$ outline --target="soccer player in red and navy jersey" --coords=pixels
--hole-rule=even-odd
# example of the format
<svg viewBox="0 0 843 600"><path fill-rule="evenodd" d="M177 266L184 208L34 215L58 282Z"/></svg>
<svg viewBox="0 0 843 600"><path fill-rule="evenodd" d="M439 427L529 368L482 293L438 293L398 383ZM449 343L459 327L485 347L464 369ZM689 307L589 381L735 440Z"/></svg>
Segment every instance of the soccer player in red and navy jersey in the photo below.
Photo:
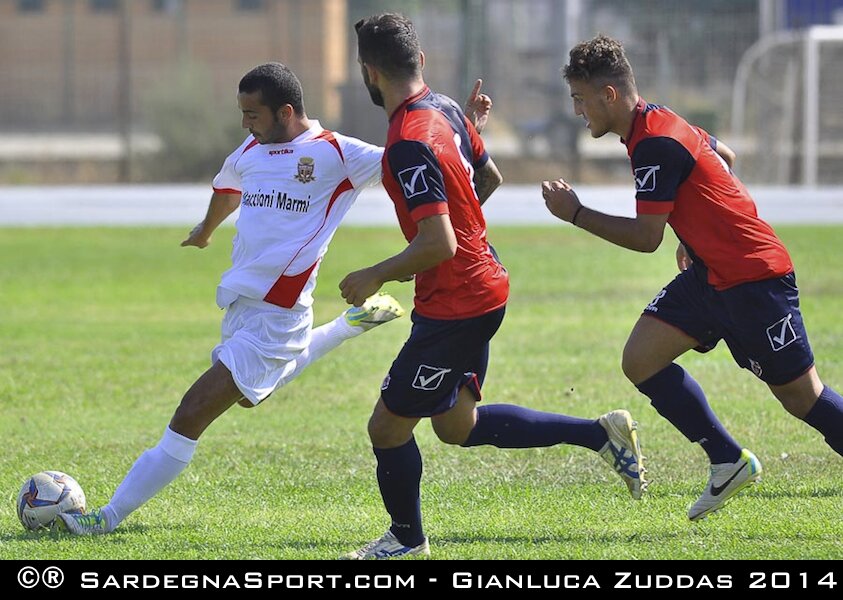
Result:
<svg viewBox="0 0 843 600"><path fill-rule="evenodd" d="M357 23L358 49L364 81L375 104L383 107L390 119L383 161L383 182L393 202L408 246L400 253L377 264L347 275L340 285L344 299L357 306L388 281L415 278L416 289L412 331L384 381L368 428L377 462L377 479L384 503L393 523L384 535L344 558L387 558L430 553L422 527L419 490L422 470L421 456L412 431L421 418L430 417L436 435L446 443L467 447L488 444L503 448L541 447L567 442L597 451L623 479L636 500L645 487L639 446L634 424L627 410L617 410L592 420L535 411L512 405L489 405L476 409L489 357L489 343L502 321L508 294L508 275L488 242L481 206L503 180L476 130L488 117L491 101L476 88L468 112L477 116L473 124L452 100L429 89L421 78L424 60L413 24L402 15L388 14L371 17Z"/></svg>
<svg viewBox="0 0 843 600"><path fill-rule="evenodd" d="M711 478L699 499L691 507L687 516L694 521L720 509L729 498L760 477L761 464L751 452L738 445L712 411L699 384L673 360L692 349L708 351L723 338L737 363L763 380L788 412L820 431L831 448L843 455L843 397L820 381L803 323L793 265L785 247L768 224L759 218L752 197L731 170L735 156L730 149L703 130L690 124L665 107L649 104L639 97L631 68L620 43L602 35L573 48L564 75L570 87L575 113L584 117L594 139L611 132L619 135L627 148L636 185L637 215L634 219L611 216L583 206L569 184L561 179L541 184L546 205L555 216L619 246L643 252L654 252L662 241L666 223L672 227L680 241L676 256L681 273L654 298L637 322L623 351L623 370L628 379L651 400L653 407L691 441L700 443L711 461Z"/></svg>

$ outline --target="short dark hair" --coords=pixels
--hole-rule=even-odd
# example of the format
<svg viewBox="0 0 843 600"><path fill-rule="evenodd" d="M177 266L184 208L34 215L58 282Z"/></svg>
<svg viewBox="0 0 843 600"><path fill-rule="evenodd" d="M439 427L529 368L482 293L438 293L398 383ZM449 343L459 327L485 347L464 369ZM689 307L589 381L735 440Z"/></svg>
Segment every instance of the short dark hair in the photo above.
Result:
<svg viewBox="0 0 843 600"><path fill-rule="evenodd" d="M259 65L248 72L239 82L239 92L249 94L260 91L263 104L267 106L275 113L283 106L287 104L291 105L296 115L302 116L304 112L303 94L300 81L294 73L286 65L276 62L272 62Z"/></svg>
<svg viewBox="0 0 843 600"><path fill-rule="evenodd" d="M421 72L420 45L414 25L409 19L402 15L393 13L385 13L363 19L354 24L358 39L358 53L361 61L371 65L380 70L390 77L415 77Z"/></svg>
<svg viewBox="0 0 843 600"><path fill-rule="evenodd" d="M635 92L636 86L632 69L620 42L604 35L599 36L577 45L570 51L570 63L564 67L563 71L566 81L576 80L600 84L609 83L620 87L629 92Z"/></svg>

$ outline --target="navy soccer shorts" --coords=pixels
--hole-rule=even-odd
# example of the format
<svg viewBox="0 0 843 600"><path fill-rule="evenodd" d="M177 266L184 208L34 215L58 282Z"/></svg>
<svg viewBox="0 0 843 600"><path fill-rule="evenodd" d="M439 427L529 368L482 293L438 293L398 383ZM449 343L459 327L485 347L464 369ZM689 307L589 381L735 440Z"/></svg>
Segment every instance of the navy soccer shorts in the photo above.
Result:
<svg viewBox="0 0 843 600"><path fill-rule="evenodd" d="M714 348L721 338L726 342L737 365L752 371L759 378L769 385L783 385L797 379L815 363L800 311L798 291L794 272L779 278L741 284L719 292L707 283L704 270L693 266L680 274L645 308L643 314L654 317L678 328L699 342L698 351L706 352Z"/></svg>
<svg viewBox="0 0 843 600"><path fill-rule="evenodd" d="M505 307L480 316L458 320L446 320L430 319L413 312L411 333L391 368L381 387L381 396L387 408L395 414L406 417L428 417L446 412L455 405L459 390L464 386L469 386L479 402L481 398L480 391L486 373L489 356L489 343L501 324L505 311Z"/></svg>

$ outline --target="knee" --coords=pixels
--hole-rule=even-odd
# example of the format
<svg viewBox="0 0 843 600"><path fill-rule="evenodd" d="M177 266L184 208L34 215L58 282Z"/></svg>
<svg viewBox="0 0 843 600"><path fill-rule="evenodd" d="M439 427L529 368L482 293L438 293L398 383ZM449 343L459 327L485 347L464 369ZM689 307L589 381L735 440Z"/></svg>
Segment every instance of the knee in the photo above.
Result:
<svg viewBox="0 0 843 600"><path fill-rule="evenodd" d="M624 374L629 381L636 385L647 379L644 375L644 365L638 352L633 352L627 345L623 351L621 368Z"/></svg>
<svg viewBox="0 0 843 600"><path fill-rule="evenodd" d="M434 431L437 436L443 443L451 445L463 445L468 438L471 432L472 427L463 425L455 426L452 424L444 425L435 421L432 424Z"/></svg>
<svg viewBox="0 0 843 600"><path fill-rule="evenodd" d="M817 399L809 396L792 396L778 395L777 397L780 402L786 411L793 416L799 419L804 419L812 409Z"/></svg>
<svg viewBox="0 0 843 600"><path fill-rule="evenodd" d="M383 419L378 418L377 414L373 414L368 423L368 434L373 447L378 448L391 448L403 445L407 440L397 432Z"/></svg>
<svg viewBox="0 0 843 600"><path fill-rule="evenodd" d="M184 398L176 410L172 417L169 425L172 430L182 435L193 439L197 439L197 432L201 432L203 428L199 426L196 412L191 404L185 402Z"/></svg>
<svg viewBox="0 0 843 600"><path fill-rule="evenodd" d="M183 398L171 420L170 427L178 433L192 439L198 439L199 436L210 423L205 412L205 406L201 398L189 392Z"/></svg>
<svg viewBox="0 0 843 600"><path fill-rule="evenodd" d="M815 369L811 368L807 373L791 383L779 386L769 385L770 389L788 413L800 419L804 419L813 408L825 388L818 376Z"/></svg>

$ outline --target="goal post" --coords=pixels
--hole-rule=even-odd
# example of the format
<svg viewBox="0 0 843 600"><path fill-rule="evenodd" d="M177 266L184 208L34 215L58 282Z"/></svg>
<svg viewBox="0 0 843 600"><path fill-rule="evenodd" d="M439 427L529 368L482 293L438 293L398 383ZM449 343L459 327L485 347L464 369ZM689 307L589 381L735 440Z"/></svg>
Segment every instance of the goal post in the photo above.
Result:
<svg viewBox="0 0 843 600"><path fill-rule="evenodd" d="M748 173L742 175L748 180L777 184L800 183L809 187L826 183L843 184L843 109L839 100L843 95L843 26L815 26L799 31L782 31L764 36L745 52L737 68L732 99L732 133L738 146L746 155Z"/></svg>

